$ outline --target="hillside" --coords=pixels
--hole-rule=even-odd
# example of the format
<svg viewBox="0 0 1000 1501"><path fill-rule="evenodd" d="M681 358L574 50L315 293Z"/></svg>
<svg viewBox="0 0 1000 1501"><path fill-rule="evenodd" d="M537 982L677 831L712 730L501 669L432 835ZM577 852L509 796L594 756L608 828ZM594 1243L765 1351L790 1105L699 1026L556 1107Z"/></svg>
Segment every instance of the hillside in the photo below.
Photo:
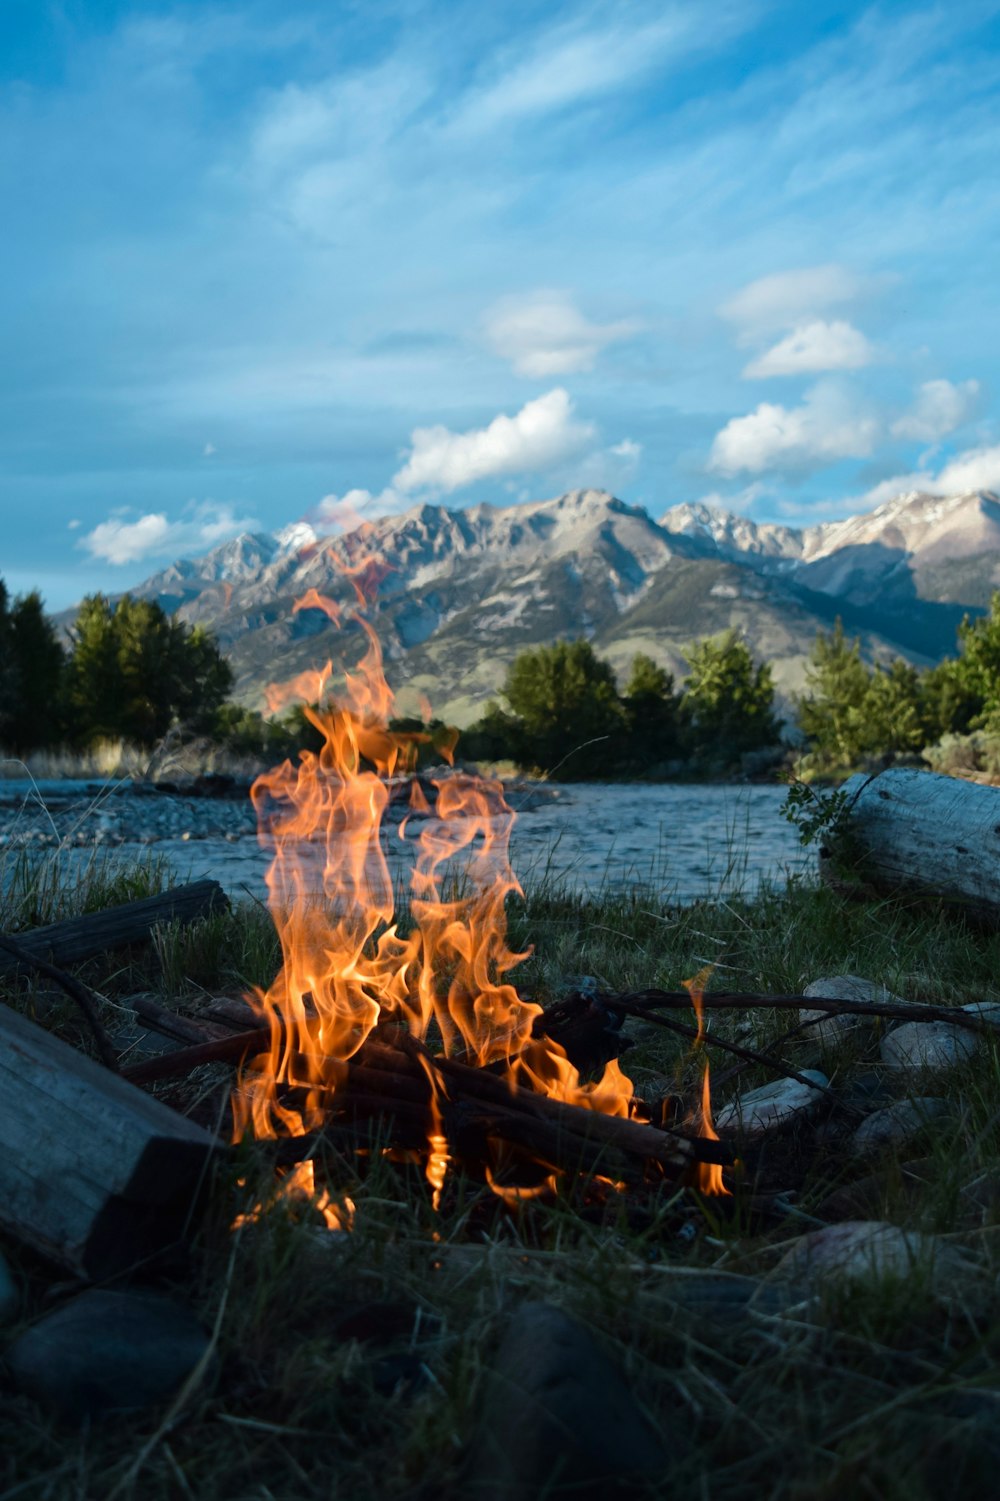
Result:
<svg viewBox="0 0 1000 1501"><path fill-rule="evenodd" d="M502 682L507 665L519 650L563 636L585 635L625 673L634 652L645 651L683 677L683 643L734 625L744 631L755 655L772 662L779 687L786 695L802 687L805 660L815 633L841 614L869 658L931 661L955 649L955 627L966 609L981 609L1000 580L1000 501L985 492L946 499L910 493L866 515L801 530L691 505L672 508L660 521L602 491L576 490L550 500L502 507L479 505L463 510L431 505L375 520L337 537L321 537L301 522L273 535L247 534L163 570L133 590L213 629L233 663L238 698L259 707L267 684L357 650L357 629L338 632L318 609L292 614L293 603L310 588L345 602L353 596L344 572L376 558L383 567L375 618L401 711L414 711L425 694L437 713L461 723L471 721Z"/></svg>

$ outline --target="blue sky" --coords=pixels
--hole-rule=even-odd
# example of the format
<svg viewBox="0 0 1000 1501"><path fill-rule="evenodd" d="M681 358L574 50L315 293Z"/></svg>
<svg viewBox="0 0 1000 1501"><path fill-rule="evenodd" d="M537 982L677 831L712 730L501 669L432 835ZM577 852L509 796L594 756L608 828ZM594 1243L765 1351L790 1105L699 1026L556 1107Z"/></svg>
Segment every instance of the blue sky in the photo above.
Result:
<svg viewBox="0 0 1000 1501"><path fill-rule="evenodd" d="M899 489L1000 487L1000 172L1000 6L991 4L659 3L326 3L158 4L4 0L0 8L0 316L4 353L0 407L0 572L14 590L39 586L54 609L95 588L123 589L165 562L247 528L274 530L305 516L329 526L422 502L515 501L598 483L659 515L673 503L706 498L757 517L808 524L870 507Z"/></svg>

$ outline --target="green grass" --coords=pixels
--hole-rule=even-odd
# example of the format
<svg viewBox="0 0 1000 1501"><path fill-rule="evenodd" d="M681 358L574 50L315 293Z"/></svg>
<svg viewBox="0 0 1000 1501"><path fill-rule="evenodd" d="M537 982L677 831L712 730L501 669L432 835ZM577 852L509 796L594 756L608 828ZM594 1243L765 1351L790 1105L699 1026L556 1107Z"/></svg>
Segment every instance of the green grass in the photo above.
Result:
<svg viewBox="0 0 1000 1501"><path fill-rule="evenodd" d="M690 1196L661 1190L633 1212L614 1195L604 1214L575 1201L501 1212L479 1185L454 1178L435 1217L421 1173L378 1160L368 1171L327 1149L318 1167L338 1194L350 1194L358 1208L352 1234L326 1233L308 1211L294 1220L281 1210L232 1234L232 1218L269 1191L267 1149L244 1143L235 1162L218 1168L206 1218L192 1230L190 1269L174 1286L218 1332L214 1362L178 1412L123 1417L81 1433L61 1429L27 1400L0 1389L0 1495L36 1498L160 1498L388 1501L463 1494L461 1456L476 1420L483 1373L509 1309L524 1297L547 1297L586 1319L623 1365L639 1401L676 1449L677 1463L655 1494L741 1501L866 1497L900 1501L993 1494L997 1461L994 1379L1000 1344L995 1286L1000 1215L1000 1062L987 1045L970 1065L944 1083L957 1117L903 1161L890 1153L869 1164L846 1159L841 1138L851 1122L832 1111L818 1138L812 1129L747 1159L750 1186L794 1189L791 1216L763 1217L743 1204L698 1206ZM1000 995L1000 935L979 933L953 914L891 902L860 903L803 881L747 900L664 907L650 890L608 891L592 902L539 882L511 910L511 946L534 950L516 977L521 991L547 1004L583 973L610 990L677 986L711 961L715 988L794 992L822 974L859 973L910 999L957 1003ZM943 1236L967 1265L942 1287L927 1268L855 1288L832 1284L820 1299L771 1297L753 1308L706 1303L699 1273L720 1270L769 1280L782 1255L835 1191L860 1194L870 1216ZM237 992L272 978L278 955L267 915L251 903L187 929L165 929L146 953L82 971L106 998L109 1026L129 991L150 988L196 1016L206 993ZM163 876L153 868L116 877L103 868L67 892L46 875L7 911L12 926L143 890ZM701 1066L675 1037L649 1029L622 1061L644 1088L695 1086ZM341 1338L336 1326L349 1307L388 1300L411 1309L409 1330L384 1347ZM798 1067L823 1064L838 1084L877 1062L878 1031L858 1039L845 1059L822 1059L814 1042L791 1041L784 1055ZM713 1014L712 1029L761 1049L780 1038L794 1016ZM205 1069L185 1088L157 1086L167 1098L205 1114L224 1106L230 1075ZM40 1313L53 1272L8 1241L3 1247L25 1289L24 1322ZM714 1052L715 1103L767 1077L758 1067L730 1075L730 1059ZM71 1009L50 1003L43 1020L83 1047L88 1041ZM390 1358L409 1355L418 1379L392 1390ZM38 992L7 990L4 1000L37 1008Z"/></svg>

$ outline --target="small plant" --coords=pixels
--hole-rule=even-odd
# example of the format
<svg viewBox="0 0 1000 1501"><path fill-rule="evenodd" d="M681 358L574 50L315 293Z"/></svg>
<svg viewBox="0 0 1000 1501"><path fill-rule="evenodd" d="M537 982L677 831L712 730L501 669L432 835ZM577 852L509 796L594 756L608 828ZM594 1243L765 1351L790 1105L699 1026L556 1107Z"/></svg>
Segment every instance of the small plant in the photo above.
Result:
<svg viewBox="0 0 1000 1501"><path fill-rule="evenodd" d="M846 832L846 820L856 800L856 794L848 794L843 788L827 792L818 791L806 782L794 777L789 782L786 798L780 810L783 817L797 829L800 843L806 847L818 839L826 846L832 848L843 845Z"/></svg>

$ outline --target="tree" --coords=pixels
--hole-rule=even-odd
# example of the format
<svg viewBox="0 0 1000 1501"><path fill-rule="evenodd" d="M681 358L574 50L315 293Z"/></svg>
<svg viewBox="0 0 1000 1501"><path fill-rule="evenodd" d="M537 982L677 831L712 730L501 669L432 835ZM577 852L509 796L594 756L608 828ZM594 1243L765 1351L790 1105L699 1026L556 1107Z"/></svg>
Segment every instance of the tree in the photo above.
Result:
<svg viewBox="0 0 1000 1501"><path fill-rule="evenodd" d="M806 671L807 695L798 701L797 722L819 760L832 765L853 765L864 752L866 741L865 704L871 683L870 671L860 658L860 638L847 643L841 619L838 615L832 633L818 632Z"/></svg>
<svg viewBox="0 0 1000 1501"><path fill-rule="evenodd" d="M597 657L590 643L584 640L558 640L554 644L524 651L515 658L508 671L503 691L513 713L522 725L530 759L547 771L565 765L565 776L580 777L607 769L610 760L607 741L616 739L624 728L625 717L617 692L614 673L609 663Z"/></svg>
<svg viewBox="0 0 1000 1501"><path fill-rule="evenodd" d="M770 668L765 664L755 665L748 646L737 630L730 629L715 636L689 644L683 649L691 670L684 686L683 704L697 747L714 756L731 760L745 752L778 744L780 736L779 726L773 712L774 686Z"/></svg>
<svg viewBox="0 0 1000 1501"><path fill-rule="evenodd" d="M629 736L629 759L643 769L676 756L680 747L680 733L679 696L676 692L673 675L644 654L637 654L632 661L630 674L622 700Z"/></svg>
<svg viewBox="0 0 1000 1501"><path fill-rule="evenodd" d="M4 724L3 741L20 753L60 742L63 731L63 707L62 696L65 654L55 628L45 615L40 593L33 591L17 598L9 613L6 630L11 696Z"/></svg>
<svg viewBox="0 0 1000 1501"><path fill-rule="evenodd" d="M68 672L72 734L80 743L119 737L149 746L162 737L175 721L199 730L209 731L232 683L232 673L211 636L200 627L191 628L165 613L159 603L125 596L115 605L99 593L84 600L71 635L73 643Z"/></svg>
<svg viewBox="0 0 1000 1501"><path fill-rule="evenodd" d="M994 592L991 597L989 613L973 621L966 615L958 629L960 655L954 666L955 685L977 706L970 720L972 728L1000 729L1000 592Z"/></svg>

